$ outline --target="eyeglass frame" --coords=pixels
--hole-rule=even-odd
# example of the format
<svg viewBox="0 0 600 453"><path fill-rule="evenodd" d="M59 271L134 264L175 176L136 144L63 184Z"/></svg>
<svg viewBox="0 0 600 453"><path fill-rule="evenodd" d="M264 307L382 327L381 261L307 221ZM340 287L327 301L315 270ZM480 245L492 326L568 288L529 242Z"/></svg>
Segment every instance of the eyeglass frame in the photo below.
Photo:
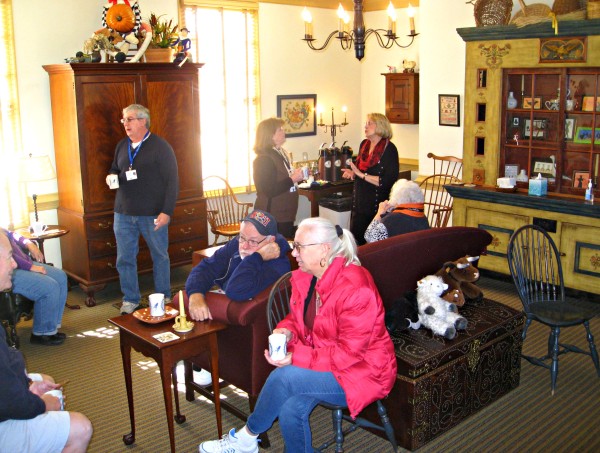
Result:
<svg viewBox="0 0 600 453"><path fill-rule="evenodd" d="M265 236L261 241L257 241L253 239L247 239L242 237L239 233L237 237L240 245L246 244L246 243L251 247L257 247L269 237L270 236Z"/></svg>
<svg viewBox="0 0 600 453"><path fill-rule="evenodd" d="M306 247L310 246L319 245L323 244L324 243L320 243L302 244L298 243L294 241L291 245L293 250L296 250L297 253L301 253L301 250Z"/></svg>
<svg viewBox="0 0 600 453"><path fill-rule="evenodd" d="M146 118L140 117L136 117L134 118L124 118L120 119L121 124L127 124L135 120L141 120Z"/></svg>

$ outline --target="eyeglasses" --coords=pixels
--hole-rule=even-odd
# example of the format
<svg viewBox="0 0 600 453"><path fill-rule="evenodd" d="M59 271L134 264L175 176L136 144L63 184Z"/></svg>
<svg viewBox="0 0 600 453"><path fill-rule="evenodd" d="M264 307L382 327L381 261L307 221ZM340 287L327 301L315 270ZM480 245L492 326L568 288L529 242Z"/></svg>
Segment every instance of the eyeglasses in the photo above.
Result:
<svg viewBox="0 0 600 453"><path fill-rule="evenodd" d="M145 118L139 118L135 117L137 118L124 118L119 121L123 124L129 123L135 120L141 120Z"/></svg>
<svg viewBox="0 0 600 453"><path fill-rule="evenodd" d="M292 248L296 250L299 254L303 248L311 246L323 244L321 243L302 244L296 242L292 242Z"/></svg>
<svg viewBox="0 0 600 453"><path fill-rule="evenodd" d="M262 240L258 241L251 239L247 239L240 235L238 235L238 240L240 244L242 244L246 243L251 247L256 247L262 243L263 241L267 239L267 237L263 238Z"/></svg>

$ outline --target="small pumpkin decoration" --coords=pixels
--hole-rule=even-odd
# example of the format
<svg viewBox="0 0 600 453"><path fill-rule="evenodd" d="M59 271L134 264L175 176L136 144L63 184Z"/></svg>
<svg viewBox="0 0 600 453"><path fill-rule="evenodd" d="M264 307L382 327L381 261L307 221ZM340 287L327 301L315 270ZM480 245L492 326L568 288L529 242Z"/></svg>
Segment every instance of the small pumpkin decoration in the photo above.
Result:
<svg viewBox="0 0 600 453"><path fill-rule="evenodd" d="M120 33L127 33L133 30L136 23L135 15L131 7L125 4L115 4L109 8L106 14L106 23L107 27Z"/></svg>

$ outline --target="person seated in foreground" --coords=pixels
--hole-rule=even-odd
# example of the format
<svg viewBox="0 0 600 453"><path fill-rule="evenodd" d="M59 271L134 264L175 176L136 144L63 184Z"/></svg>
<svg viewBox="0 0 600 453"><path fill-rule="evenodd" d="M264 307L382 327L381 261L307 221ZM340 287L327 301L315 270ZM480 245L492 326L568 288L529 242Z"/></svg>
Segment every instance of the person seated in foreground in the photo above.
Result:
<svg viewBox="0 0 600 453"><path fill-rule="evenodd" d="M386 396L393 387L397 368L393 345L384 325L384 310L381 298L369 272L359 264L355 240L351 233L326 219L317 217L303 220L296 231L293 254L300 268L292 272L290 312L272 332L285 334L287 341L287 356L274 362L266 349L264 358L276 368L269 376L259 396L254 410L241 430L232 429L220 440L204 442L198 447L201 453L229 452L234 453L258 453L257 435L270 429L275 420L279 418L279 425L287 451L294 452L313 451L309 417L313 409L322 402L338 405L347 405L351 416L355 418L367 405Z"/></svg>
<svg viewBox="0 0 600 453"><path fill-rule="evenodd" d="M91 423L87 417L80 413L63 411L58 397L46 392L63 388L62 384L58 384L49 376L41 374L27 374L23 355L17 349L7 346L5 329L0 327L0 402L0 453L19 452L27 453L76 452L86 452L93 431ZM12 274L17 266L12 254L12 248L5 231L0 231L0 291L9 290L12 285Z"/></svg>
<svg viewBox="0 0 600 453"><path fill-rule="evenodd" d="M12 283L14 292L34 301L34 312L32 332L30 342L34 344L49 345L60 345L66 340L66 334L57 331L61 325L63 313L67 298L67 277L64 271L53 266L45 264L43 254L34 242L16 233L5 230L6 236L10 242L13 255L18 267L13 274Z"/></svg>
<svg viewBox="0 0 600 453"><path fill-rule="evenodd" d="M205 294L217 284L231 300L244 301L252 298L275 282L283 275L292 269L287 254L290 249L288 242L278 231L276 220L271 214L261 210L254 210L243 219L240 228L240 234L218 249L212 257L206 258L193 268L186 282L185 288L189 299L189 316L197 322L212 318L209 308L205 300ZM201 385L211 384L211 374L203 369L201 374L194 373L194 381Z"/></svg>
<svg viewBox="0 0 600 453"><path fill-rule="evenodd" d="M400 179L392 187L389 200L382 201L375 216L365 232L365 240L370 243L385 239L394 236L430 228L427 218L424 213L424 197L423 193L418 185L412 181L404 179Z"/></svg>

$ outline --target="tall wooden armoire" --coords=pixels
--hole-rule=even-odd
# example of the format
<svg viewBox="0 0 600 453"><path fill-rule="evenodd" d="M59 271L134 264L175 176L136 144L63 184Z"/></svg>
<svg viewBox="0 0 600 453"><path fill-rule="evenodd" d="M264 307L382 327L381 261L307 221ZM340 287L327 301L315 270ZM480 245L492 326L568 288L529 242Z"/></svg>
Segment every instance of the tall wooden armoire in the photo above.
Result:
<svg viewBox="0 0 600 453"><path fill-rule="evenodd" d="M151 115L151 131L167 140L174 149L179 169L180 190L176 207L169 228L169 252L172 267L190 263L193 251L207 247L206 205L203 196L201 168L199 95L199 71L201 64L186 63L181 67L167 63L126 63L121 64L97 63L44 65L49 75L59 198L58 223L70 229L70 233L61 238L62 269L88 293L87 306L95 305L94 293L118 278L116 266L116 243L113 231L113 210L115 191L109 189L104 181L113 160L116 145L126 134L120 121L123 108L133 103L139 103L149 108ZM141 240L138 262L139 273L152 271L152 259L145 243Z"/></svg>

